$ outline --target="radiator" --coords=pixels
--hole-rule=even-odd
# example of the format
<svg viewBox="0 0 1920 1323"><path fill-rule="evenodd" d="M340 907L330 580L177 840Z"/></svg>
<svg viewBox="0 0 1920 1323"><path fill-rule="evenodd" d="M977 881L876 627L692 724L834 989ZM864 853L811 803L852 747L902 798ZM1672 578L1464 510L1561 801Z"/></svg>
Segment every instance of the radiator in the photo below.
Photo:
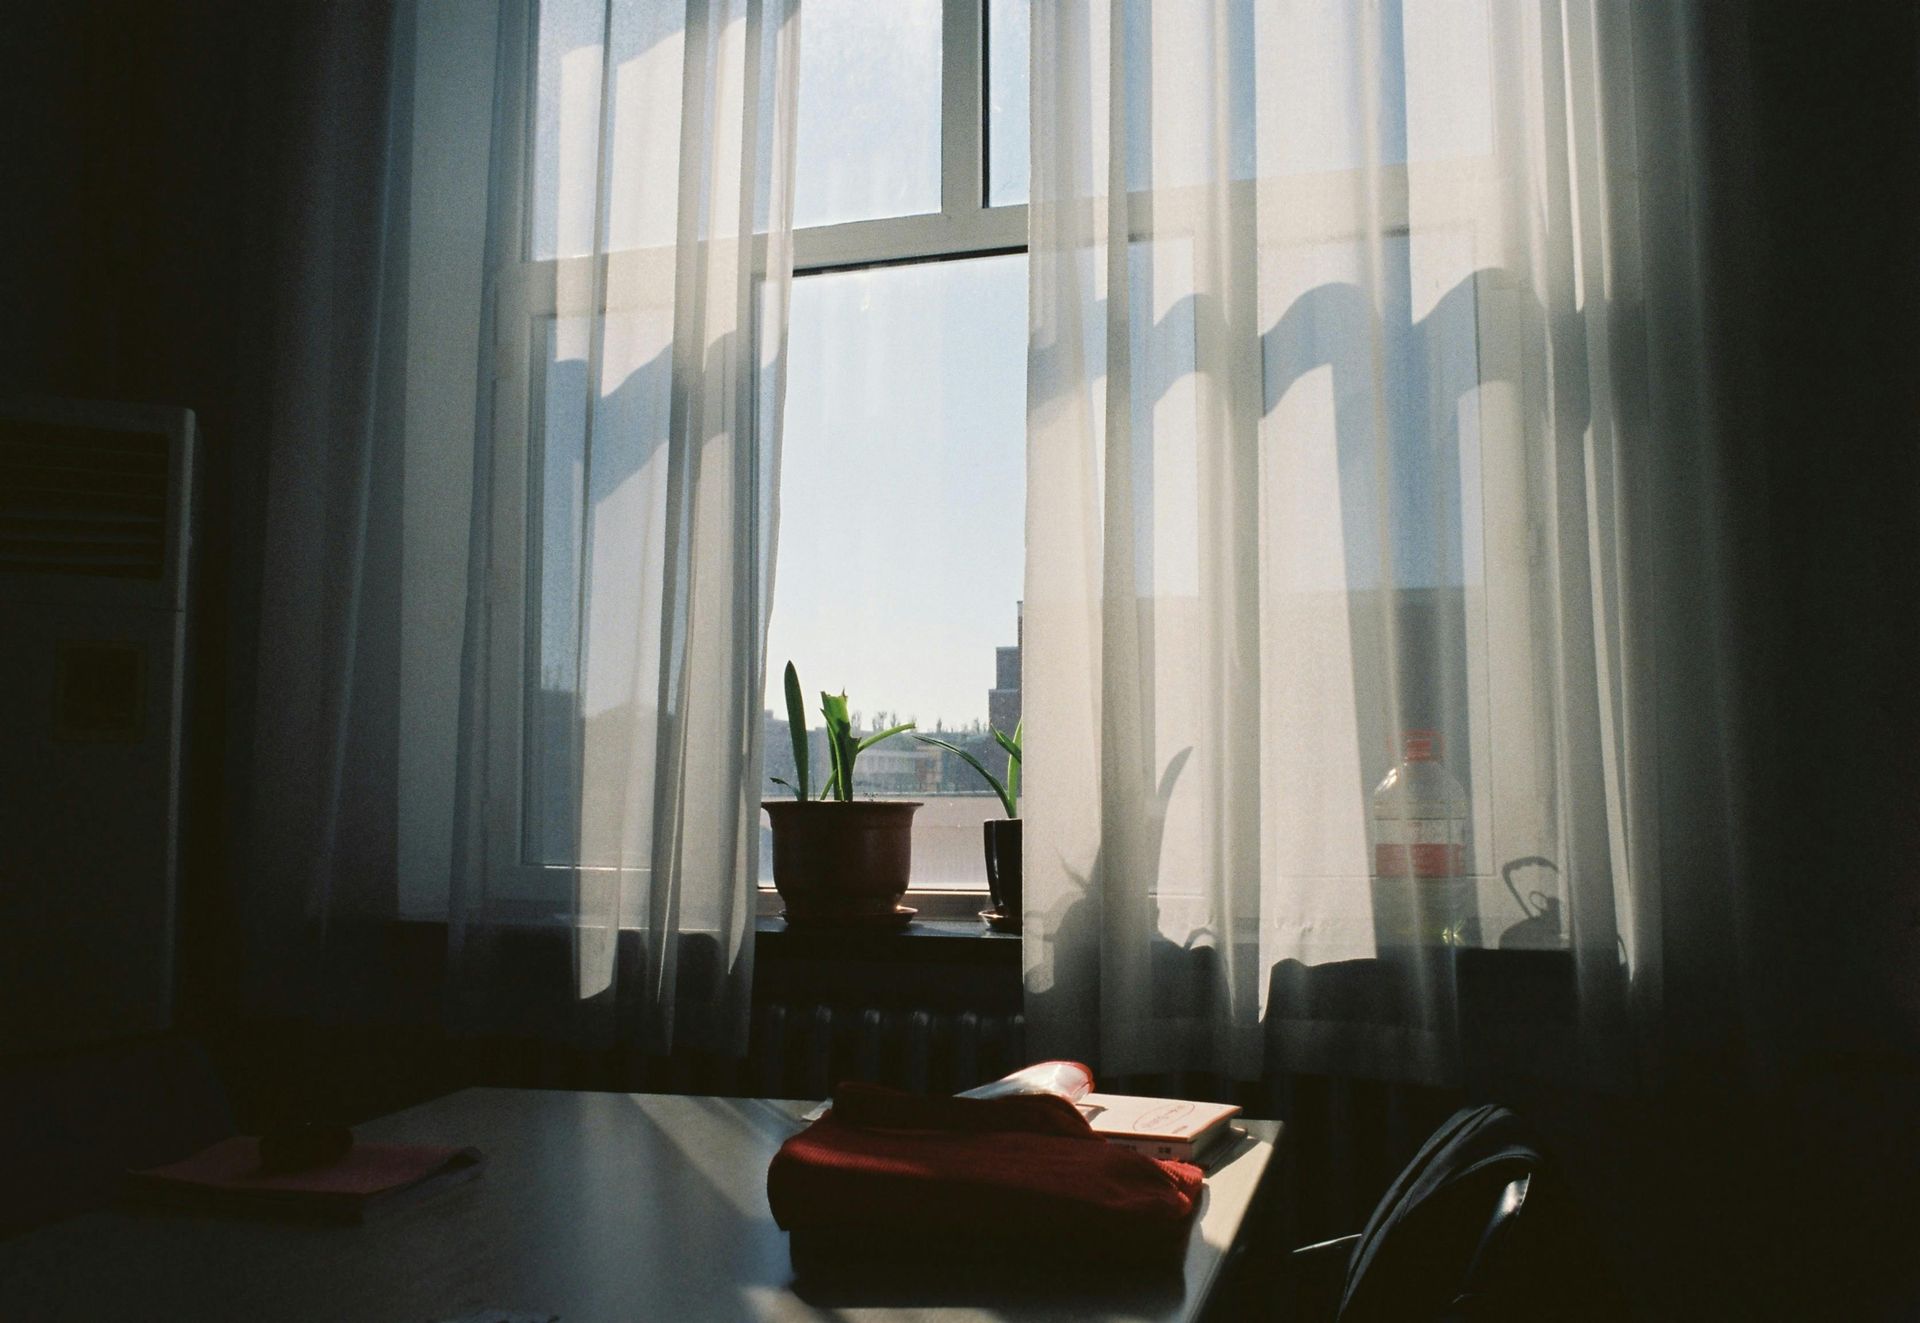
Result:
<svg viewBox="0 0 1920 1323"><path fill-rule="evenodd" d="M756 1007L749 1061L753 1091L764 1097L824 1098L845 1079L879 1083L919 1093L951 1093L991 1080L1025 1064L1023 1015L771 1000Z"/></svg>
<svg viewBox="0 0 1920 1323"><path fill-rule="evenodd" d="M1360 1230L1382 1194L1432 1131L1466 1100L1457 1090L1402 1083L1305 1074L1271 1074L1261 1083L1261 1096L1252 1109L1283 1120L1288 1141L1284 1149L1279 1185L1286 1199L1282 1222L1295 1245Z"/></svg>

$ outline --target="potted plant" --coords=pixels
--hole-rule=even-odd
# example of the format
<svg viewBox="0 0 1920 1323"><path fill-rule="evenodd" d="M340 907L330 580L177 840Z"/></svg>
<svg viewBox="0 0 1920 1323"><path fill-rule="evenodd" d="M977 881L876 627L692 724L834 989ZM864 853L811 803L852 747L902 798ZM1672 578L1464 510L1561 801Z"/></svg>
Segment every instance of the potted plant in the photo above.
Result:
<svg viewBox="0 0 1920 1323"><path fill-rule="evenodd" d="M916 801L855 800L852 792L857 755L881 741L914 728L910 721L860 738L854 733L846 695L820 694L831 766L827 781L817 797L812 793L806 716L795 666L789 661L785 671L785 689L796 781L772 778L793 792L794 799L762 801L771 821L774 886L782 897L789 922L896 923L908 921L914 912L899 905L910 878L912 815L922 805Z"/></svg>
<svg viewBox="0 0 1920 1323"><path fill-rule="evenodd" d="M998 926L1018 931L1022 900L1022 832L1018 809L1023 723L1019 723L1011 736L990 726L988 732L1009 757L1004 784L972 752L935 736L915 734L915 739L957 755L987 782L1005 809L1006 817L983 822L983 847L992 909L985 917Z"/></svg>

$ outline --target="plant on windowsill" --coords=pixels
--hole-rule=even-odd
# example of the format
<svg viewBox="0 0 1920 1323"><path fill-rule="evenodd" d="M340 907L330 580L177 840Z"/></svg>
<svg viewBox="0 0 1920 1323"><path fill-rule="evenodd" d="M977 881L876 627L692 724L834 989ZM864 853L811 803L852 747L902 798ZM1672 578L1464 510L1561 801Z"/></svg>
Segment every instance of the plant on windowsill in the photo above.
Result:
<svg viewBox="0 0 1920 1323"><path fill-rule="evenodd" d="M985 915L993 925L1017 932L1022 914L1022 824L1018 812L1023 722L1017 724L1011 736L989 725L989 733L1009 758L1004 782L993 774L973 752L934 736L917 734L913 737L920 742L936 746L961 758L990 786L1006 811L1006 818L983 821L983 848L992 909Z"/></svg>
<svg viewBox="0 0 1920 1323"><path fill-rule="evenodd" d="M912 814L922 805L917 801L854 800L854 767L861 751L914 727L911 721L860 738L854 731L846 695L820 694L831 768L819 797L811 794L809 738L797 670L790 661L785 668L785 693L795 770L795 782L772 778L793 792L794 799L762 801L771 821L773 876L789 922L890 927L910 921L915 911L900 904L910 879Z"/></svg>

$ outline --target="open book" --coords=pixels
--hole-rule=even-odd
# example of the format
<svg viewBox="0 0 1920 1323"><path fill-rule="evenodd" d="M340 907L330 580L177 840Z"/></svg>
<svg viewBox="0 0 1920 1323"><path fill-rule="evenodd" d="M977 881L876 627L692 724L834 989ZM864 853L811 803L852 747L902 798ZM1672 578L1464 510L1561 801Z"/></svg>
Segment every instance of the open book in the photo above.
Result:
<svg viewBox="0 0 1920 1323"><path fill-rule="evenodd" d="M1234 1132L1227 1122L1243 1109L1235 1105L1093 1092L1093 1079L1089 1068L1077 1062L1050 1061L1030 1066L991 1083L959 1094L963 1097L990 1098L1035 1093L1052 1093L1074 1103L1095 1131L1110 1142L1121 1144L1156 1159L1201 1162L1215 1145Z"/></svg>

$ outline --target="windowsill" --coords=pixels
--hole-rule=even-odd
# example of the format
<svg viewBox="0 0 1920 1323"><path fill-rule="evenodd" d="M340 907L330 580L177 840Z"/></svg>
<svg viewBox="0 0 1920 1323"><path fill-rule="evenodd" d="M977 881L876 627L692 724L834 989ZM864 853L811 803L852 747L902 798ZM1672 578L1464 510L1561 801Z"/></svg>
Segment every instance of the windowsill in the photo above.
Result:
<svg viewBox="0 0 1920 1323"><path fill-rule="evenodd" d="M756 921L756 940L764 943L770 938L790 948L859 948L884 950L906 943L986 943L1009 946L1018 950L1021 934L996 932L979 919L916 918L902 928L885 930L815 926L793 927L777 915L762 914Z"/></svg>
<svg viewBox="0 0 1920 1323"><path fill-rule="evenodd" d="M885 930L815 927L791 928L775 908L771 913L764 908L755 918L756 939L764 942L771 936L776 944L813 949L832 947L885 949L906 941L948 943L982 940L1019 949L1020 934L993 931L978 917L917 916L902 928ZM503 906L480 920L491 927L536 930L571 929L576 920L550 905ZM444 910L399 913L392 921L403 930L444 932L450 922Z"/></svg>
<svg viewBox="0 0 1920 1323"><path fill-rule="evenodd" d="M946 890L925 888L910 890L903 895L901 904L918 911L910 927L919 927L931 924L957 925L988 931L978 915L992 903L986 890ZM770 886L762 886L758 892L757 914L763 920L771 918L782 923L783 902L778 892Z"/></svg>

